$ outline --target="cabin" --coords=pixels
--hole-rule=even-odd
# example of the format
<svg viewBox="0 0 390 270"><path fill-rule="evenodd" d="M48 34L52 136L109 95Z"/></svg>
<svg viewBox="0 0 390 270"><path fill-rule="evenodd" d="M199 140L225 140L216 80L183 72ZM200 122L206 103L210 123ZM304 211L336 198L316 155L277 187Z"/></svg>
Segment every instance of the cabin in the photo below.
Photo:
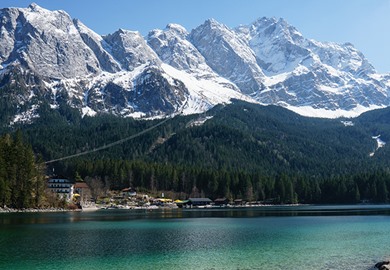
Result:
<svg viewBox="0 0 390 270"><path fill-rule="evenodd" d="M245 205L247 203L243 200L241 199L238 199L234 200L234 205L239 206Z"/></svg>
<svg viewBox="0 0 390 270"><path fill-rule="evenodd" d="M52 178L54 179L49 179L47 183L47 188L54 193L56 193L59 197L63 198L68 201L71 201L73 197L74 193L74 182L70 180L66 179L62 179Z"/></svg>
<svg viewBox="0 0 390 270"><path fill-rule="evenodd" d="M214 201L215 206L227 206L225 205L229 204L229 200L226 198L218 198L215 200Z"/></svg>
<svg viewBox="0 0 390 270"><path fill-rule="evenodd" d="M207 198L189 198L188 200L189 202L187 203L193 207L195 207L211 205L212 201L211 199Z"/></svg>

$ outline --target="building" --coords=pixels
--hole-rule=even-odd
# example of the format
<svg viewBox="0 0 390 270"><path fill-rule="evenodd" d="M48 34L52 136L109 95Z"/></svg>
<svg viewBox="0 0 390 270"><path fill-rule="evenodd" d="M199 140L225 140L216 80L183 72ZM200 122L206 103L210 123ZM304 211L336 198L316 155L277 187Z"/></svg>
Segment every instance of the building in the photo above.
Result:
<svg viewBox="0 0 390 270"><path fill-rule="evenodd" d="M217 206L227 206L225 205L229 204L229 200L226 198L219 198L215 200L214 199L214 204Z"/></svg>
<svg viewBox="0 0 390 270"><path fill-rule="evenodd" d="M182 208L186 207L189 202L189 200L178 200L180 199L176 200L173 202L177 204L176 205L179 207L177 208Z"/></svg>
<svg viewBox="0 0 390 270"><path fill-rule="evenodd" d="M47 183L47 186L49 190L63 198L65 199L70 202L73 197L74 191L74 184L71 180L65 179L49 179Z"/></svg>
<svg viewBox="0 0 390 270"><path fill-rule="evenodd" d="M212 201L211 199L207 198L189 198L188 201L189 201L188 204L194 207L203 206L211 205Z"/></svg>
<svg viewBox="0 0 390 270"><path fill-rule="evenodd" d="M128 197L136 197L137 195L137 193L135 189L130 187L128 188L122 189L122 191L123 197L127 198Z"/></svg>
<svg viewBox="0 0 390 270"><path fill-rule="evenodd" d="M84 182L76 182L74 186L74 192L75 196L78 195L78 199L77 200L82 203L85 202L91 201L91 197L92 197L91 191L88 185Z"/></svg>
<svg viewBox="0 0 390 270"><path fill-rule="evenodd" d="M246 203L244 200L240 199L235 199L234 201L234 205L239 206L245 205Z"/></svg>

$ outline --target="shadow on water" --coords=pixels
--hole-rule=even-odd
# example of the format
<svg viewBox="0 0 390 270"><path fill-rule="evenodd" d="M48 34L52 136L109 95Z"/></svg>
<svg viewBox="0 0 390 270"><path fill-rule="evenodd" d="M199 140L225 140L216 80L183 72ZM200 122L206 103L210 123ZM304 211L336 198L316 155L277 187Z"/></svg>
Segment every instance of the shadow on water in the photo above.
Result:
<svg viewBox="0 0 390 270"><path fill-rule="evenodd" d="M270 206L245 208L129 210L100 210L92 212L26 213L8 213L0 214L0 269L99 269L229 269L295 269L306 270L345 269L366 270L377 262L387 258L390 239L390 205L302 205L298 206Z"/></svg>
<svg viewBox="0 0 390 270"><path fill-rule="evenodd" d="M89 221L122 221L142 219L169 219L202 218L240 218L263 217L288 217L311 216L366 216L381 215L385 216L390 215L390 205L301 205L299 206L270 206L256 207L234 208L187 209L157 209L149 210L145 209L141 210L100 210L92 212L72 212L50 213L12 213L0 215L0 225L48 224Z"/></svg>

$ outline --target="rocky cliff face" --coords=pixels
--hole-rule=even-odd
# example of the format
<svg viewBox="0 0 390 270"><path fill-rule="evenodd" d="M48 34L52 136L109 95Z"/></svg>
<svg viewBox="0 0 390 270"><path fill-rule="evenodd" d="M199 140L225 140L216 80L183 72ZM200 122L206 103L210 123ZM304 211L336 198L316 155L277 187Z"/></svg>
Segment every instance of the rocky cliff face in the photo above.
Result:
<svg viewBox="0 0 390 270"><path fill-rule="evenodd" d="M47 102L54 108L61 102L66 102L72 106L80 109L84 114L111 113L123 116L147 116L163 115L177 111L181 108L185 101L188 91L183 84L166 78L170 77L161 69L161 61L138 32L120 30L110 35L102 37L91 30L77 20L73 20L63 11L49 11L34 4L24 9L11 8L1 10L0 17L0 29L3 40L0 44L0 77L3 86L15 88L16 83L20 90L15 100L24 104L17 109L17 114L11 122L21 119L20 115L28 115L35 116L34 112L42 102ZM31 81L31 77L39 78Z"/></svg>
<svg viewBox="0 0 390 270"><path fill-rule="evenodd" d="M190 32L176 24L170 24L163 30L152 30L146 38L135 32L121 29L106 36L100 36L79 21L73 20L65 11L49 11L34 4L26 8L9 8L0 10L0 96L12 97L15 114L10 123L27 118L38 117L34 112L44 101L55 109L61 101L79 109L83 114L110 113L122 116L141 117L162 116L178 112L191 113L202 112L219 103L228 102L232 97L265 104L275 104L285 106L305 114L312 114L318 110L325 117L341 114L355 115L362 111L389 105L390 76L378 74L363 54L350 44L323 43L304 38L299 31L282 19L262 18L251 24L233 29L211 19Z"/></svg>
<svg viewBox="0 0 390 270"><path fill-rule="evenodd" d="M315 108L330 110L342 110L349 111L361 106L367 108L374 105L379 106L389 106L388 89L385 85L385 80L378 79L375 70L362 53L350 44L323 43L304 38L297 30L282 19L262 18L250 25L238 27L235 31L253 50L256 55L257 62L267 76L264 83L267 87L267 91L259 91L256 95L256 99L264 103L281 104L287 104L291 106L309 106Z"/></svg>
<svg viewBox="0 0 390 270"><path fill-rule="evenodd" d="M23 66L32 70L39 74L43 74L47 77L54 79L72 78L78 76L87 76L91 74L95 74L99 72L99 64L93 51L86 47L71 19L68 14L62 11L57 11L51 12L34 4L25 9L7 9L2 11L1 22L1 35L5 37L4 41L0 45L2 53L0 57L2 61L1 65L5 65L18 62Z"/></svg>
<svg viewBox="0 0 390 270"><path fill-rule="evenodd" d="M120 29L114 33L104 37L104 41L106 42L106 47L117 60L121 63L122 69L126 70L131 71L140 66L147 63L153 65L159 65L160 61L155 53L146 43L143 37L137 32Z"/></svg>
<svg viewBox="0 0 390 270"><path fill-rule="evenodd" d="M265 77L261 69L257 64L256 57L252 49L232 30L212 19L206 21L204 24L195 29L191 33L191 41L204 56L208 65L217 73L223 77L235 83L240 88L243 93L248 94L256 93L264 89L263 81Z"/></svg>
<svg viewBox="0 0 390 270"><path fill-rule="evenodd" d="M110 49L110 45L99 35L94 32L87 27L78 20L74 20L73 22L79 33L83 41L94 53L99 63L101 69L108 72L113 73L121 71L121 66L119 62L114 58L114 56L109 53Z"/></svg>

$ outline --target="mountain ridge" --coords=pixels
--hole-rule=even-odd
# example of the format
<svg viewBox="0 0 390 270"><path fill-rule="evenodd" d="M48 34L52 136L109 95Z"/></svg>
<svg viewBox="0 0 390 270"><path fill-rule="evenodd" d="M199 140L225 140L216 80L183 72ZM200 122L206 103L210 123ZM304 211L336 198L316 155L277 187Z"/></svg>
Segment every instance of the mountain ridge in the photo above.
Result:
<svg viewBox="0 0 390 270"><path fill-rule="evenodd" d="M10 101L16 107L14 115L9 114L8 123L14 123L26 119L31 122L36 114L36 109L46 100L55 109L60 98L85 115L94 115L98 113L109 113L124 117L146 118L163 117L176 113L190 114L203 112L220 103L229 103L232 98L263 104L271 104L286 107L303 115L327 117L355 116L364 111L389 106L390 74L378 74L363 54L349 43L341 44L320 42L307 39L294 27L288 24L284 19L260 18L253 23L231 29L213 19L208 20L190 32L180 25L171 23L164 30L154 29L143 38L138 32L120 29L111 34L100 36L77 19L73 19L64 11L49 11L34 4L26 8L7 8L0 10L0 32L4 41L0 46L0 87L14 87L16 81L21 92ZM23 106L20 106L20 93L23 97Z"/></svg>

